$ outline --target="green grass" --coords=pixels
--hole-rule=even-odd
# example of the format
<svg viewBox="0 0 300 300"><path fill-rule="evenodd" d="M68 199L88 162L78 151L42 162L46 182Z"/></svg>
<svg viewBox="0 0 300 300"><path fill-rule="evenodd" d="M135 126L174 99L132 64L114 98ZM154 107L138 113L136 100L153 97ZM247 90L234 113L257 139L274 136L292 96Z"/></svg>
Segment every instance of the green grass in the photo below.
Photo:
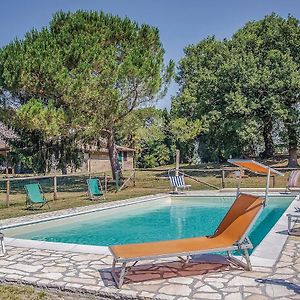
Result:
<svg viewBox="0 0 300 300"><path fill-rule="evenodd" d="M51 295L44 292L45 291L40 291L36 290L32 287L21 286L5 285L0 285L0 300L42 300L59 299L58 297L54 298L50 296Z"/></svg>
<svg viewBox="0 0 300 300"><path fill-rule="evenodd" d="M53 196L52 191L53 189L51 180L42 180L41 184L45 193L46 198L50 201L50 209L46 206L39 210L34 211L25 209L25 202L26 198L24 190L25 181L12 182L10 201L10 206L6 208L5 203L6 196L5 191L5 186L2 181L2 188L0 185L0 220L15 217L69 208L83 206L92 205L96 203L89 200L86 191L86 178L81 176L65 178L63 181L58 180L58 200L53 201ZM169 182L166 171L138 171L136 174L136 185L134 188L132 182L123 190L116 194L113 190L111 185L110 190L106 195L107 202L142 196L153 194L162 193L170 191ZM209 172L185 172L188 174L218 187L221 187L221 179L220 172L211 173ZM242 187L265 187L265 177L260 177L254 176L245 178L242 180ZM192 186L191 190L201 190L205 189L211 190L213 189L205 185L186 178L186 183ZM276 178L276 183L275 187L285 187L288 176ZM236 178L225 178L226 187L236 187ZM125 176L129 176L129 173L125 174Z"/></svg>
<svg viewBox="0 0 300 300"><path fill-rule="evenodd" d="M95 297L91 295L85 295L69 293L64 293L60 291L44 291L30 286L20 285L16 285L0 284L0 300L92 300L101 299Z"/></svg>

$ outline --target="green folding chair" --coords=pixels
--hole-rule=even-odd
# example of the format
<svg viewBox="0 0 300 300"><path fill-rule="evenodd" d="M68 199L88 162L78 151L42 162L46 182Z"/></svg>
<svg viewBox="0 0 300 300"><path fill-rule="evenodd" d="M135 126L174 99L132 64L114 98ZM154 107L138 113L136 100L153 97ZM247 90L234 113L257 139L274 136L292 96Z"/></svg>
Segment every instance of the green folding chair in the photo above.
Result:
<svg viewBox="0 0 300 300"><path fill-rule="evenodd" d="M91 178L87 180L88 190L89 195L91 200L97 200L102 197L105 199L105 195L104 195L101 183L99 179L95 178Z"/></svg>
<svg viewBox="0 0 300 300"><path fill-rule="evenodd" d="M25 187L24 186L27 195L26 200L26 205L27 209L34 209L37 205L39 209L43 207L43 206L47 204L50 209L50 207L48 201L45 199L44 194L41 187L39 183L34 183L30 184L26 184Z"/></svg>

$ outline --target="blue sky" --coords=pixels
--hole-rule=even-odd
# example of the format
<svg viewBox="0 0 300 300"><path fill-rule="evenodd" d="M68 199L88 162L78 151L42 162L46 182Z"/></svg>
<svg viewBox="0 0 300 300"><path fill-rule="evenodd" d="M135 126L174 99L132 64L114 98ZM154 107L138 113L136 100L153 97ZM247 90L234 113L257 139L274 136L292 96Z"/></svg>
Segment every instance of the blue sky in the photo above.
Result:
<svg viewBox="0 0 300 300"><path fill-rule="evenodd" d="M141 23L146 23L159 28L162 42L166 51L165 60L173 59L177 62L183 55L183 47L195 43L210 35L215 35L218 39L228 38L248 21L260 19L273 12L286 18L289 13L300 20L300 1L296 0L177 0L70 0L1 0L0 33L0 47L4 46L16 37L22 38L26 32L32 28L40 28L47 25L53 13L60 10L65 11L74 11L78 9L89 10L100 10L121 16L127 16ZM170 107L170 97L176 93L178 87L173 82L166 97L158 102L157 107Z"/></svg>

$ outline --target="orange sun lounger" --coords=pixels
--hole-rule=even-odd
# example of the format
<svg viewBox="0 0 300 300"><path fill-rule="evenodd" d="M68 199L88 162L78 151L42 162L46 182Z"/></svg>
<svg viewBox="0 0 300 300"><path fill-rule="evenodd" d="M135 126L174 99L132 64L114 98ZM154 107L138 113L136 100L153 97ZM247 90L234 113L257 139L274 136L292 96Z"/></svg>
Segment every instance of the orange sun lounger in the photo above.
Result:
<svg viewBox="0 0 300 300"><path fill-rule="evenodd" d="M183 255L187 257L187 262L191 255L223 251L227 251L227 260L248 270L251 270L251 265L248 250L254 248L248 236L249 231L262 210L266 199L258 196L246 194L239 194L229 210L221 222L213 235L209 236L182 239L166 241L153 242L137 244L117 245L109 248L114 258L112 266L112 274L118 288L122 286L126 273L128 269L126 265L131 262L135 265L139 261L144 260L148 260L171 257L177 257L182 260ZM245 263L232 256L231 251L239 251L247 262ZM116 263L122 263L119 277L116 272Z"/></svg>

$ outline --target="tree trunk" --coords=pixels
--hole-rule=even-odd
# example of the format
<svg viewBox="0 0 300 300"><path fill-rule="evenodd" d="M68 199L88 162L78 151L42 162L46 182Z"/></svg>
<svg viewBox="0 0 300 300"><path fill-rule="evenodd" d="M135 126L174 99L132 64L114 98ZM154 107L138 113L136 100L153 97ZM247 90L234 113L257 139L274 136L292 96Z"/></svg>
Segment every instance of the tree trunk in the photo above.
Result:
<svg viewBox="0 0 300 300"><path fill-rule="evenodd" d="M269 158L273 156L274 152L274 145L273 141L272 134L273 125L271 120L270 119L266 119L262 121L264 121L263 130L263 135L265 147L265 150L259 155L263 158Z"/></svg>
<svg viewBox="0 0 300 300"><path fill-rule="evenodd" d="M287 126L288 136L288 143L289 147L288 152L289 152L288 163L288 167L292 168L299 167L299 165L297 161L297 153L298 147L297 134L295 127L291 125L289 125Z"/></svg>
<svg viewBox="0 0 300 300"><path fill-rule="evenodd" d="M62 139L57 146L58 147L59 157L59 163L61 171L63 175L66 175L68 171L67 166L68 166L67 161L67 154L68 156L67 149L68 146L66 140Z"/></svg>
<svg viewBox="0 0 300 300"><path fill-rule="evenodd" d="M66 164L63 164L61 168L62 174L65 175L67 174L67 168Z"/></svg>
<svg viewBox="0 0 300 300"><path fill-rule="evenodd" d="M117 177L117 173L119 172L119 178L123 177L122 176L121 168L118 159L118 153L117 151L113 133L113 132L112 128L109 132L107 142L107 144L109 156L111 166L112 174L114 181Z"/></svg>

